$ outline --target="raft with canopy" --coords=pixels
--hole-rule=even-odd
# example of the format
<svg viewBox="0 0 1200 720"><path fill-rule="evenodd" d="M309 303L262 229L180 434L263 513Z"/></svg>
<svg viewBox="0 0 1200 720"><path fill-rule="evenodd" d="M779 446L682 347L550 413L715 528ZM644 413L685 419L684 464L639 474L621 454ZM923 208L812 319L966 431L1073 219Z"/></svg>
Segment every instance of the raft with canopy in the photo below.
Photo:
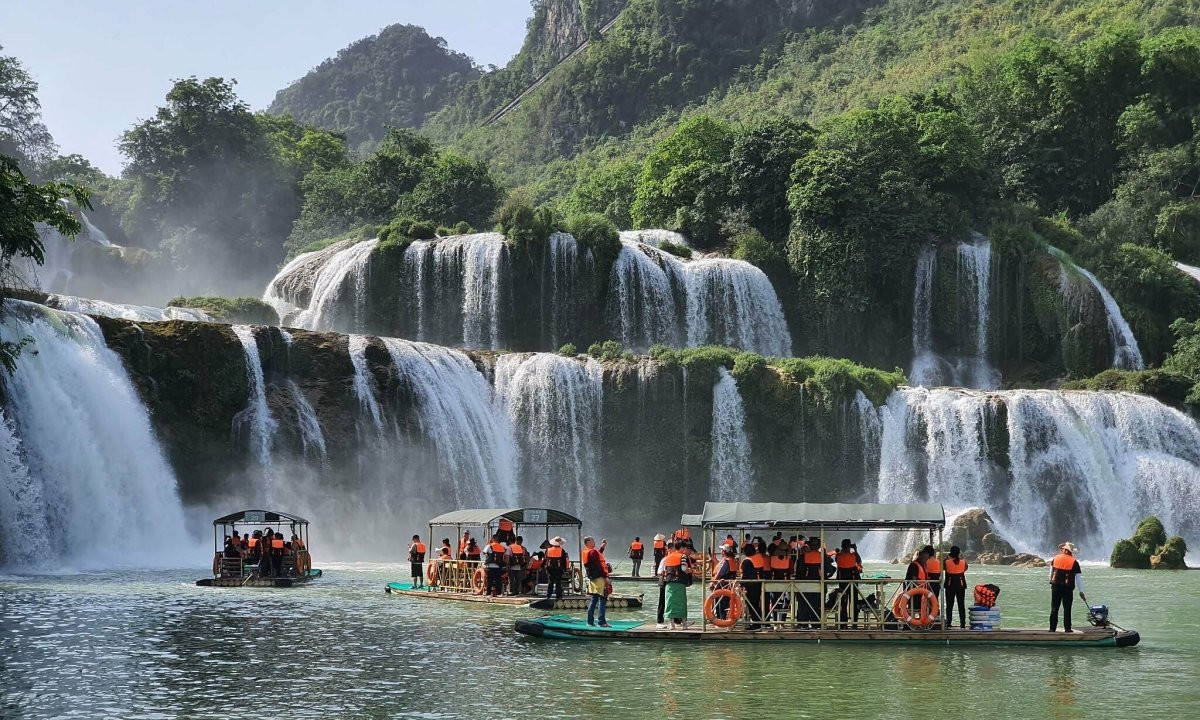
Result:
<svg viewBox="0 0 1200 720"><path fill-rule="evenodd" d="M213 521L215 550L211 577L197 580L196 585L207 587L265 587L288 588L303 584L322 576L322 570L312 567L309 539L309 521L293 514L272 510L250 509L229 514ZM283 547L275 554L275 548L263 547L256 553L248 541L230 551L226 543L236 531L247 540L256 531L269 530L283 534Z"/></svg>
<svg viewBox="0 0 1200 720"><path fill-rule="evenodd" d="M890 571L858 572L856 577L839 579L829 572L830 553L845 536L872 532L900 533L902 543L926 543L940 549L946 514L940 504L901 504L727 503L707 502L701 515L702 543L695 567L695 584L701 588L701 605L688 613L702 620L681 630L659 628L652 622L614 621L608 629L587 625L583 620L561 615L515 621L515 631L535 637L561 639L744 642L856 643L1059 647L1064 648L1127 647L1139 643L1138 632L1111 626L1091 627L1081 632L1061 633L1029 628L964 629L944 627L936 598L922 581L905 581L903 568L895 578ZM780 535L779 545L789 549L794 569L799 567L800 557L788 544L791 535L814 539L819 558L802 573L787 572L784 579L737 580L711 594L708 587L712 571L705 559L727 534L744 537ZM717 596L729 603L721 614L715 609ZM738 553L739 562L744 550L744 539Z"/></svg>
<svg viewBox="0 0 1200 720"><path fill-rule="evenodd" d="M424 587L414 587L412 582L388 582L383 589L389 594L443 600L528 607L545 610L585 609L589 598L584 592L583 574L580 562L582 554L582 521L567 512L545 508L484 508L456 510L439 515L429 521ZM544 570L526 570L531 577L524 594L493 596L485 594L485 561L461 558L459 545L465 531L477 533L475 539L482 552L494 534L505 533L523 537L525 550L531 558L546 548L559 532L574 536L574 545L568 539L563 545L571 565L563 578L564 598L544 598ZM608 607L622 609L641 608L641 595L609 595ZM441 529L451 539L451 559L438 559L437 552L442 545L434 529ZM503 581L506 593L509 588L506 570Z"/></svg>

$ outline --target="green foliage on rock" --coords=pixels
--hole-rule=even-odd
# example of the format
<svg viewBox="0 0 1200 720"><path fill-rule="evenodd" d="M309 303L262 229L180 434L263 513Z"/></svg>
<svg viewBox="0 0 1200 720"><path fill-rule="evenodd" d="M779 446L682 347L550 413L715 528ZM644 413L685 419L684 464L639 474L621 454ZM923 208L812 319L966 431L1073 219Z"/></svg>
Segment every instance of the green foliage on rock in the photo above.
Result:
<svg viewBox="0 0 1200 720"><path fill-rule="evenodd" d="M567 343L560 347L557 352L561 355L569 357L573 357L578 354L577 347L572 343Z"/></svg>
<svg viewBox="0 0 1200 720"><path fill-rule="evenodd" d="M605 340L605 341L594 343L588 348L587 354L592 357L603 362L615 362L623 359L629 355L621 343L614 340Z"/></svg>
<svg viewBox="0 0 1200 720"><path fill-rule="evenodd" d="M1153 516L1142 519L1131 538L1119 540L1114 547L1110 559L1110 566L1116 568L1139 569L1186 569L1185 556L1187 551L1185 541L1180 537L1176 536L1168 538L1164 526L1158 518Z"/></svg>
<svg viewBox="0 0 1200 720"><path fill-rule="evenodd" d="M238 324L275 325L279 324L279 317L274 308L260 299L248 297L230 298L211 296L180 297L172 298L168 303L169 307L193 308L205 311L219 321Z"/></svg>
<svg viewBox="0 0 1200 720"><path fill-rule="evenodd" d="M549 206L535 206L522 194L512 194L496 212L496 231L504 235L509 244L516 250L529 254L537 252L543 247L551 234L562 229L566 224L557 211Z"/></svg>
<svg viewBox="0 0 1200 720"><path fill-rule="evenodd" d="M1177 338L1173 351L1164 363L1164 370L1171 371L1189 379L1193 383L1185 402L1194 405L1200 405L1200 320L1190 321L1179 319L1171 327Z"/></svg>
<svg viewBox="0 0 1200 720"><path fill-rule="evenodd" d="M621 249L619 232L615 224L605 215L597 213L582 213L566 217L565 225L566 231L574 237L581 250L587 250L592 253L596 276L607 280L611 269Z"/></svg>
<svg viewBox="0 0 1200 720"><path fill-rule="evenodd" d="M1154 369L1137 371L1109 369L1089 378L1068 381L1061 384L1062 389L1130 392L1149 395L1165 403L1178 407L1188 402L1188 395L1193 385L1193 381L1184 375L1164 369Z"/></svg>
<svg viewBox="0 0 1200 720"><path fill-rule="evenodd" d="M1128 539L1121 539L1115 544L1110 557L1110 567L1129 569L1149 569L1150 565L1149 555L1142 553L1134 542Z"/></svg>
<svg viewBox="0 0 1200 720"><path fill-rule="evenodd" d="M580 173L564 203L564 208L568 214L598 213L607 217L620 228L629 228L633 226L632 211L638 179L641 173L641 164L631 159L600 164L597 168L588 168Z"/></svg>

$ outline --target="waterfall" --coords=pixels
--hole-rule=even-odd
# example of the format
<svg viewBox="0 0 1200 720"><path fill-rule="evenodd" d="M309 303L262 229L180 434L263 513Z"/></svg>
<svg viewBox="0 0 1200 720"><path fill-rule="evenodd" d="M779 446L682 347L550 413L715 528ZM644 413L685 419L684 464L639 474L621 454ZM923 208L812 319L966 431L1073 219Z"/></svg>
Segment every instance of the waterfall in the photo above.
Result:
<svg viewBox="0 0 1200 720"><path fill-rule="evenodd" d="M271 279L261 299L273 307L279 316L282 324L292 324L296 315L309 305L316 276L332 257L353 244L349 239L331 245L321 250L301 254L291 260Z"/></svg>
<svg viewBox="0 0 1200 720"><path fill-rule="evenodd" d="M252 327L245 325L233 325L232 329L242 345L247 368L247 377L250 388L250 398L247 407L234 418L234 433L239 434L248 427L249 433L250 445L257 462L264 467L269 467L272 463L272 448L278 425L272 415L267 402L264 376L258 348Z"/></svg>
<svg viewBox="0 0 1200 720"><path fill-rule="evenodd" d="M296 408L297 426L300 430L304 454L308 454L310 449L315 450L322 462L326 459L327 453L324 435L316 411L308 401L300 387L294 381L289 380L287 385L289 393Z"/></svg>
<svg viewBox="0 0 1200 720"><path fill-rule="evenodd" d="M578 312L585 299L580 276L581 265L578 244L573 236L558 231L548 238L548 252L550 295L548 301L543 297L542 309L543 317L549 313L548 348L553 350L575 337L578 332ZM582 268L589 273L595 267L591 251L586 249L582 257Z"/></svg>
<svg viewBox="0 0 1200 720"><path fill-rule="evenodd" d="M81 232L73 238L68 238L52 227L36 222L35 227L43 246L44 263L38 264L26 259L20 259L13 263L12 269L16 277L9 280L9 286L13 285L57 291L68 291L75 273L74 254L80 245L89 245L96 247L117 248L100 229L96 227L84 213L73 210L66 201L59 201L63 206L72 211L81 222Z"/></svg>
<svg viewBox="0 0 1200 720"><path fill-rule="evenodd" d="M709 344L723 344L769 356L790 356L792 341L778 297L765 274L754 266L743 261L721 258L684 261L668 253L625 237L611 275L608 304L609 326L618 331L624 345L641 352L654 343L694 346Z"/></svg>
<svg viewBox="0 0 1200 720"><path fill-rule="evenodd" d="M379 403L375 381L368 368L365 353L368 343L368 338L361 335L349 335L348 340L348 350L354 373L353 384L355 395L359 403L360 411L365 412L369 417L376 434L382 434L384 427L382 411Z"/></svg>
<svg viewBox="0 0 1200 720"><path fill-rule="evenodd" d="M340 249L327 257L312 277L311 292L306 307L290 320L294 326L312 330L330 330L347 324L356 329L361 323L361 312L365 304L365 284L370 256L379 240L366 240ZM263 298L277 308L282 318L288 308L280 300L280 284L273 280ZM313 258L303 256L289 263L292 274L303 268L312 271ZM340 307L349 289L351 296L351 315L348 323L345 317L345 308ZM281 272L277 279L285 275Z"/></svg>
<svg viewBox="0 0 1200 720"><path fill-rule="evenodd" d="M515 443L512 427L493 397L493 390L469 358L461 352L434 345L391 338L382 338L402 383L406 383L414 397L422 436L435 447L442 478L454 490L453 507L466 507L483 504L490 507L506 506L519 502L515 474Z"/></svg>
<svg viewBox="0 0 1200 720"><path fill-rule="evenodd" d="M603 394L603 369L593 358L585 361L549 353L503 355L498 359L495 374L496 392L517 431L524 461L522 476L529 485L523 494L530 501L570 507L581 517L585 517L599 489L597 461Z"/></svg>
<svg viewBox="0 0 1200 720"><path fill-rule="evenodd" d="M745 427L745 413L741 396L734 378L728 370L721 366L719 370L719 378L713 389L712 434L712 455L710 465L710 495L714 500L724 502L751 501L754 487L753 470L750 459L750 446Z"/></svg>
<svg viewBox="0 0 1200 720"><path fill-rule="evenodd" d="M950 512L982 506L992 514L1003 536L1019 549L1046 555L1065 539L1079 544L1086 559L1104 560L1117 539L1128 535L1139 520L1152 513L1190 542L1200 542L1200 429L1190 418L1146 396L1125 393L1022 390L989 393L939 388L901 388L893 393L885 409L878 492L880 502L942 502Z"/></svg>
<svg viewBox="0 0 1200 720"><path fill-rule="evenodd" d="M1200 282L1200 267L1191 266L1179 262L1175 262L1176 267L1196 281Z"/></svg>
<svg viewBox="0 0 1200 720"><path fill-rule="evenodd" d="M451 237L434 240L413 242L405 252L405 266L410 278L413 294L411 301L417 316L417 335L419 339L437 339L447 343L459 338L465 348L498 349L502 343L500 323L509 289L506 269L507 247L503 235L494 232ZM456 314L460 318L461 328L457 334L451 324Z"/></svg>
<svg viewBox="0 0 1200 720"><path fill-rule="evenodd" d="M928 386L948 385L980 389L993 389L999 387L1002 377L989 361L989 336L991 281L991 245L985 237L975 234L970 242L956 244L956 296L953 300L959 319L957 336L959 340L957 349L943 355L934 348L934 320L935 282L937 275L937 246L925 246L918 255L914 287L912 331L913 339L913 359L910 378L913 385Z"/></svg>
<svg viewBox="0 0 1200 720"><path fill-rule="evenodd" d="M690 244L686 237L680 233L661 229L646 229L644 230L631 230L621 231L619 236L622 243L639 243L660 249L665 242L680 246L690 248Z"/></svg>
<svg viewBox="0 0 1200 720"><path fill-rule="evenodd" d="M155 322L171 320L180 320L210 322L216 322L215 318L200 309L173 307L162 308L129 304L115 303L66 295L49 294L46 301L47 305L64 311L138 321Z"/></svg>
<svg viewBox="0 0 1200 720"><path fill-rule="evenodd" d="M5 563L15 567L103 569L185 562L184 516L171 469L151 430L150 420L119 357L106 347L101 330L92 318L9 299L0 335L7 342L33 341L20 354L16 371L7 378L4 420L0 424L0 467L5 491L0 494L0 513L6 533L19 532L23 537L15 548L5 540Z"/></svg>
<svg viewBox="0 0 1200 720"><path fill-rule="evenodd" d="M683 263L687 280L687 338L689 346L720 344L750 350L766 356L788 357L792 354L791 339L780 302L766 275L756 267L744 261L727 259L705 259Z"/></svg>
<svg viewBox="0 0 1200 720"><path fill-rule="evenodd" d="M1131 328L1123 316L1116 300L1097 278L1089 271L1078 265L1065 253L1057 248L1050 246L1049 250L1061 263L1060 286L1065 297L1072 298L1075 292L1069 270L1074 270L1084 277L1100 296L1105 310L1108 330L1114 349L1113 367L1124 369L1144 369L1144 362L1140 349Z"/></svg>

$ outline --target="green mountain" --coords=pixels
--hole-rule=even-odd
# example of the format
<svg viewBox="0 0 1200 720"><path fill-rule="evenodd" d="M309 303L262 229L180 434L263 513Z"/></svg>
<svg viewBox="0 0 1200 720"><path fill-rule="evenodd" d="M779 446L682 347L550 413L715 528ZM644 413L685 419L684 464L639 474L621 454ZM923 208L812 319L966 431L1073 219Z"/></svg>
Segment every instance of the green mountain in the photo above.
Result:
<svg viewBox="0 0 1200 720"><path fill-rule="evenodd" d="M378 34L355 42L277 94L267 112L292 115L303 123L344 133L352 148L373 149L386 136L386 127L418 128L457 91L480 76L481 72L466 55L447 49L444 39L431 37L420 27L396 24L385 28Z"/></svg>

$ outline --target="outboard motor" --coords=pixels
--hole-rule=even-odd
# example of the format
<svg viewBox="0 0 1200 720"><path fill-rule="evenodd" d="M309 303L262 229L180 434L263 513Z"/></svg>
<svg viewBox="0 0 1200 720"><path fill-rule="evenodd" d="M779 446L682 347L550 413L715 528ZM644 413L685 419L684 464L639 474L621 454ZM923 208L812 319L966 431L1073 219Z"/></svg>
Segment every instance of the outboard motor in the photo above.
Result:
<svg viewBox="0 0 1200 720"><path fill-rule="evenodd" d="M1088 620L1091 625L1098 627L1109 627L1109 610L1106 605L1095 605L1089 606L1088 613Z"/></svg>

